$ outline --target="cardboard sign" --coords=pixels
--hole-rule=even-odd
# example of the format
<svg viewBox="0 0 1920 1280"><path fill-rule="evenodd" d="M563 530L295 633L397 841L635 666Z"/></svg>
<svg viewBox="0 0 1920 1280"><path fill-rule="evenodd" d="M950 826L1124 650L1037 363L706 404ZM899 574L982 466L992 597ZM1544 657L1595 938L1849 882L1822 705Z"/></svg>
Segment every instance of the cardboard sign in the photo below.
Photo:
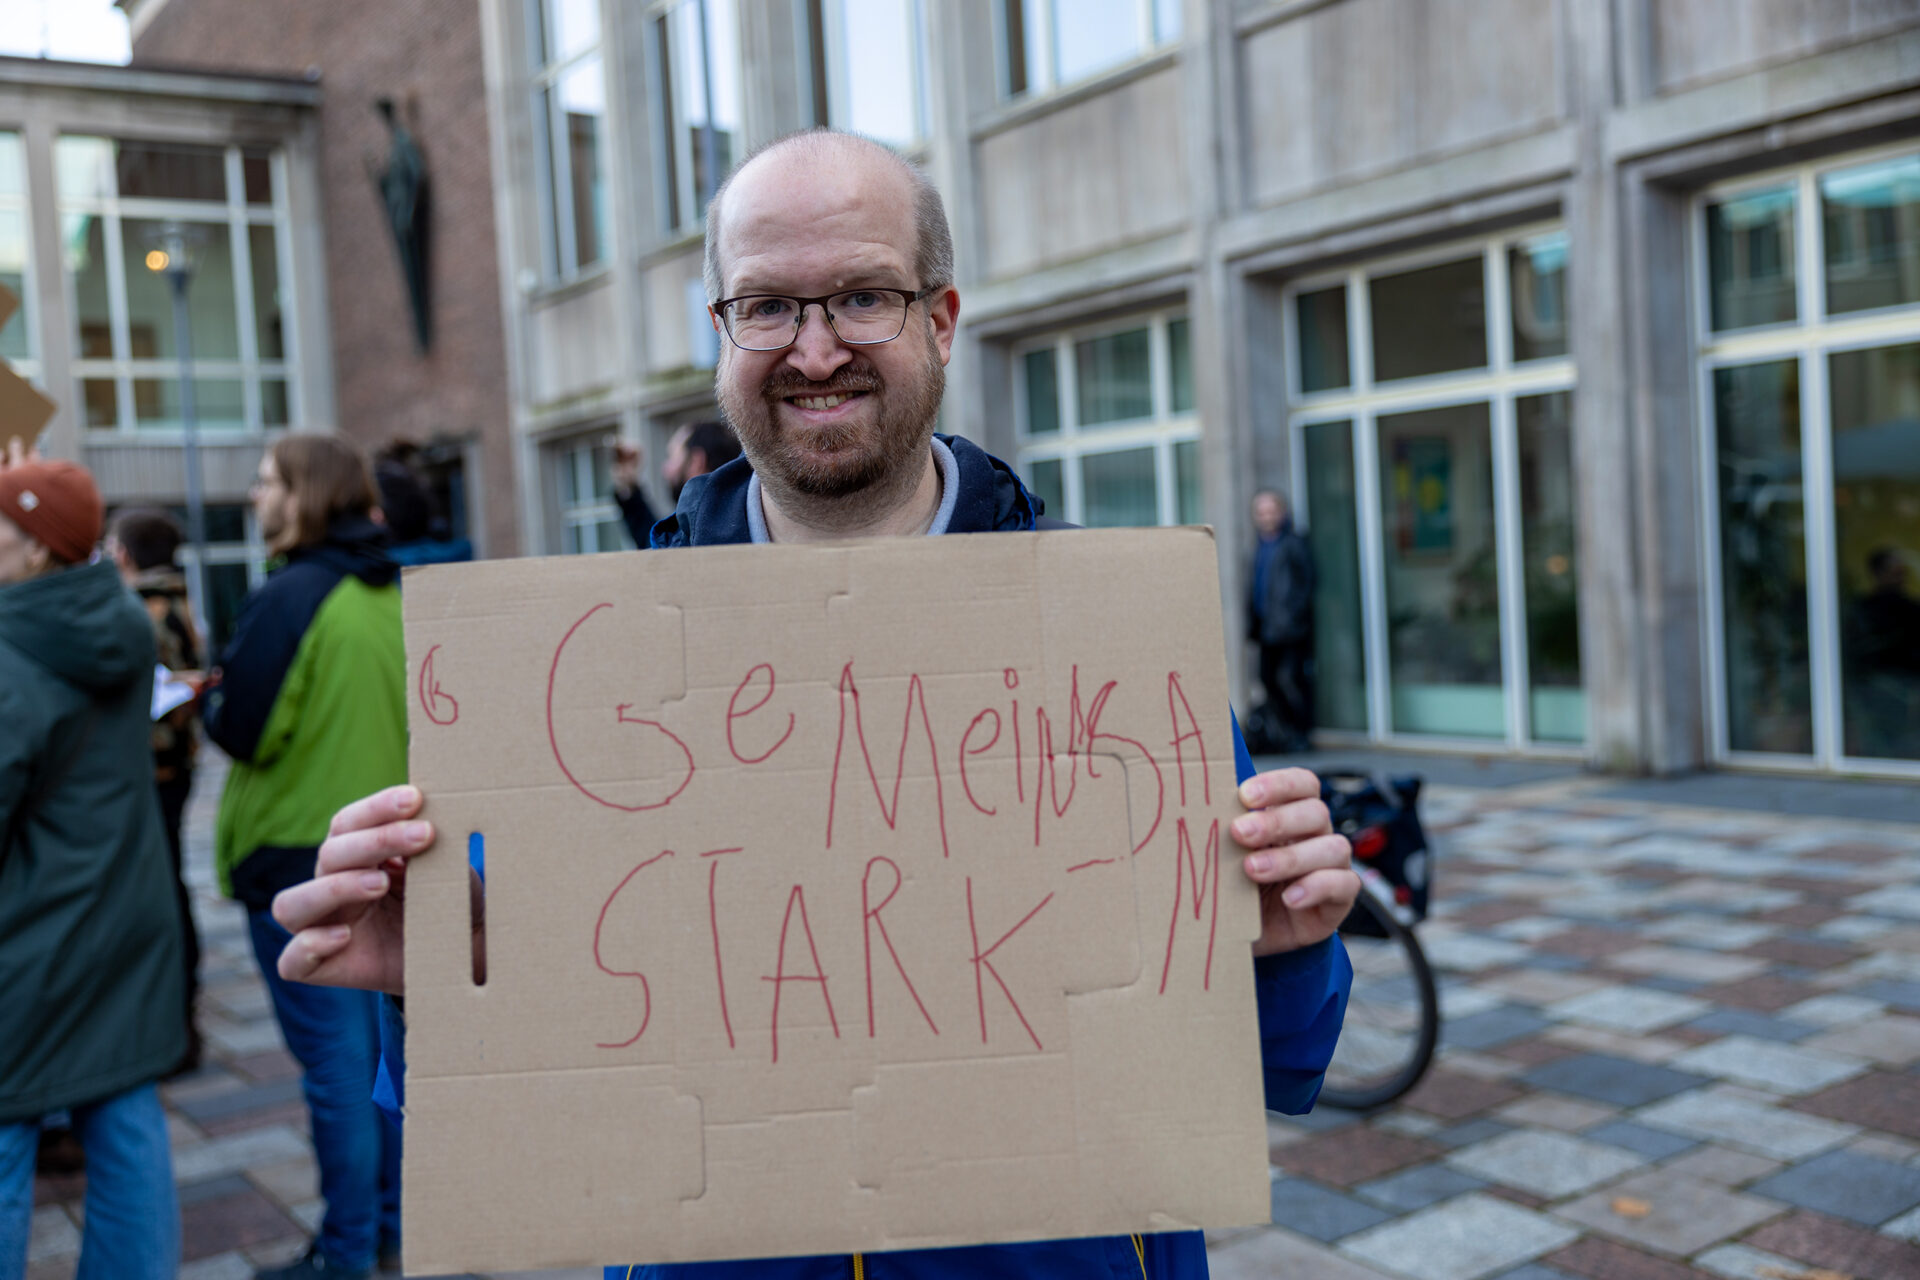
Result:
<svg viewBox="0 0 1920 1280"><path fill-rule="evenodd" d="M12 370L4 361L0 359L0 459L4 459L12 442L17 439L25 447L32 447L46 422L56 410L57 406ZM18 298L7 288L0 284L0 328L4 328L18 306Z"/></svg>
<svg viewBox="0 0 1920 1280"><path fill-rule="evenodd" d="M1258 899L1227 833L1237 802L1214 543L1205 529L904 538L817 546L736 547L452 565L406 573L412 772L440 834L407 880L406 1270L430 1273L879 1250L1265 1223L1270 1199L1250 942L1258 933ZM485 864L485 982L476 984L468 864L479 853Z"/></svg>

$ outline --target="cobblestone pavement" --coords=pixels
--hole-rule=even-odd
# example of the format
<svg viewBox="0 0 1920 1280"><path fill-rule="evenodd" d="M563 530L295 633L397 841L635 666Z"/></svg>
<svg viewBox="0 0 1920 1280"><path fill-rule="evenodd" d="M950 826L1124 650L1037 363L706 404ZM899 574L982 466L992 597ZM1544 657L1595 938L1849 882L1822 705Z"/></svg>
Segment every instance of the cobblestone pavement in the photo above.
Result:
<svg viewBox="0 0 1920 1280"><path fill-rule="evenodd" d="M1216 1234L1210 1251L1218 1280L1282 1276L1324 1280L1675 1280L1705 1276L1768 1280L1920 1280L1920 826L1601 798L1605 779L1530 777L1517 786L1433 787L1422 809L1441 842L1435 915L1419 932L1442 977L1446 1022L1436 1068L1402 1103L1368 1118L1331 1111L1271 1122L1274 1227ZM295 1065L284 1051L237 910L212 889L209 834L220 781L217 761L201 773L190 814L189 873L205 943L202 1018L209 1058L200 1072L165 1085L182 1207L187 1280L245 1280L255 1267L298 1255L321 1211ZM82 1183L78 1177L38 1181L30 1280L65 1280L73 1274Z"/></svg>

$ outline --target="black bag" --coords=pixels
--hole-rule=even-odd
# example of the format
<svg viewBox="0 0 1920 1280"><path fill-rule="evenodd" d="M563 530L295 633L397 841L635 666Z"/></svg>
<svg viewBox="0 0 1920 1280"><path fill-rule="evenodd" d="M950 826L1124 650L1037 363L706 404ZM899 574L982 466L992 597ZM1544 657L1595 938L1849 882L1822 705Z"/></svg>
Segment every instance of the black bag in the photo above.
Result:
<svg viewBox="0 0 1920 1280"><path fill-rule="evenodd" d="M1369 774L1355 770L1331 769L1322 773L1322 798L1329 807L1334 829L1352 842L1355 868L1371 868L1392 887L1396 904L1416 923L1427 917L1431 891L1432 851L1416 810L1423 779L1417 775L1391 776L1383 787ZM1355 912L1345 927L1363 932L1382 932L1364 912Z"/></svg>

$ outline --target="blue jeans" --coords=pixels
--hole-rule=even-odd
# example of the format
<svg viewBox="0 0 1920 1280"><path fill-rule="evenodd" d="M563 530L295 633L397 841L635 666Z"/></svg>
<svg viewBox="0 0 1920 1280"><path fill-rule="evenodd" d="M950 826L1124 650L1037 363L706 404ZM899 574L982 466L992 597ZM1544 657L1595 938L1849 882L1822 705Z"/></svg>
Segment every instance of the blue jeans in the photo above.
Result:
<svg viewBox="0 0 1920 1280"><path fill-rule="evenodd" d="M86 1154L85 1223L76 1280L171 1280L179 1269L181 1230L165 1119L155 1086L150 1082L99 1102L70 1108L72 1126ZM34 1170L40 1127L36 1121L0 1124L0 1280L21 1280L25 1273L32 1210Z"/></svg>
<svg viewBox="0 0 1920 1280"><path fill-rule="evenodd" d="M317 1244L329 1263L348 1271L372 1268L380 1244L399 1241L401 1137L381 1116L371 1098L379 1052L377 995L370 992L286 982L277 972L277 961L290 936L266 911L248 913L255 957L267 984L286 1045L303 1067L303 1090L309 1109L321 1194L327 1206Z"/></svg>

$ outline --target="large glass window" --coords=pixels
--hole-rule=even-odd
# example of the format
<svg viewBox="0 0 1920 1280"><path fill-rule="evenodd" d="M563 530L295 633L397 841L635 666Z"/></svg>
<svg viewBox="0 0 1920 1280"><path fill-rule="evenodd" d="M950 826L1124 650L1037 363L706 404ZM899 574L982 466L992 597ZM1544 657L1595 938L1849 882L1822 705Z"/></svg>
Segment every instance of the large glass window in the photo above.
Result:
<svg viewBox="0 0 1920 1280"><path fill-rule="evenodd" d="M1186 317L1157 315L1098 330L1058 333L1014 355L1016 395L1020 413L1020 461L1030 487L1047 502L1047 514L1091 527L1198 522L1203 517L1198 449L1200 425L1195 413L1189 325Z"/></svg>
<svg viewBox="0 0 1920 1280"><path fill-rule="evenodd" d="M1168 44L1177 43L1181 36L1180 0L999 0L998 11L1002 40L1003 82L1007 96L1040 93L1096 75Z"/></svg>
<svg viewBox="0 0 1920 1280"><path fill-rule="evenodd" d="M658 124L656 180L662 197L664 226L672 233L700 226L708 201L734 163L741 118L740 65L735 0L670 0L651 9L651 49Z"/></svg>
<svg viewBox="0 0 1920 1280"><path fill-rule="evenodd" d="M37 372L37 364L27 363L32 354L29 341L30 303L28 272L31 259L28 243L24 156L19 133L0 130L0 286L12 294L19 305L0 328L0 357L26 376Z"/></svg>
<svg viewBox="0 0 1920 1280"><path fill-rule="evenodd" d="M1319 727L1365 733L1377 740L1403 735L1500 740L1516 746L1585 741L1586 705L1581 671L1572 450L1573 368L1568 358L1567 238L1559 227L1505 236L1409 262L1362 267L1288 291L1297 473L1293 488L1315 558L1315 712Z"/></svg>
<svg viewBox="0 0 1920 1280"><path fill-rule="evenodd" d="M559 551L563 554L578 554L631 549L613 494L612 463L612 442L609 436L597 435L590 439L573 439L548 448L548 466L559 524Z"/></svg>
<svg viewBox="0 0 1920 1280"><path fill-rule="evenodd" d="M1706 315L1702 315L1708 503L1715 516L1708 565L1714 576L1716 750L1806 758L1818 765L1912 774L1920 760L1920 364L1920 156L1909 152L1815 165L1702 200Z"/></svg>
<svg viewBox="0 0 1920 1280"><path fill-rule="evenodd" d="M532 70L534 135L537 165L538 204L545 272L551 278L568 278L606 259L609 216L605 162L606 95L600 41L598 0L527 0Z"/></svg>
<svg viewBox="0 0 1920 1280"><path fill-rule="evenodd" d="M54 141L63 257L75 327L77 398L84 423L91 428L179 430L184 420L179 357L190 352L196 426L214 431L292 425L289 388L294 377L283 258L288 215L274 176L275 156L262 148L213 147L71 135ZM183 247L187 262L184 333L174 297L175 256ZM0 257L5 249L5 208L0 204Z"/></svg>
<svg viewBox="0 0 1920 1280"><path fill-rule="evenodd" d="M809 39L809 74L813 123L848 130L903 148L918 146L928 132L925 81L925 17L923 0L804 0Z"/></svg>

